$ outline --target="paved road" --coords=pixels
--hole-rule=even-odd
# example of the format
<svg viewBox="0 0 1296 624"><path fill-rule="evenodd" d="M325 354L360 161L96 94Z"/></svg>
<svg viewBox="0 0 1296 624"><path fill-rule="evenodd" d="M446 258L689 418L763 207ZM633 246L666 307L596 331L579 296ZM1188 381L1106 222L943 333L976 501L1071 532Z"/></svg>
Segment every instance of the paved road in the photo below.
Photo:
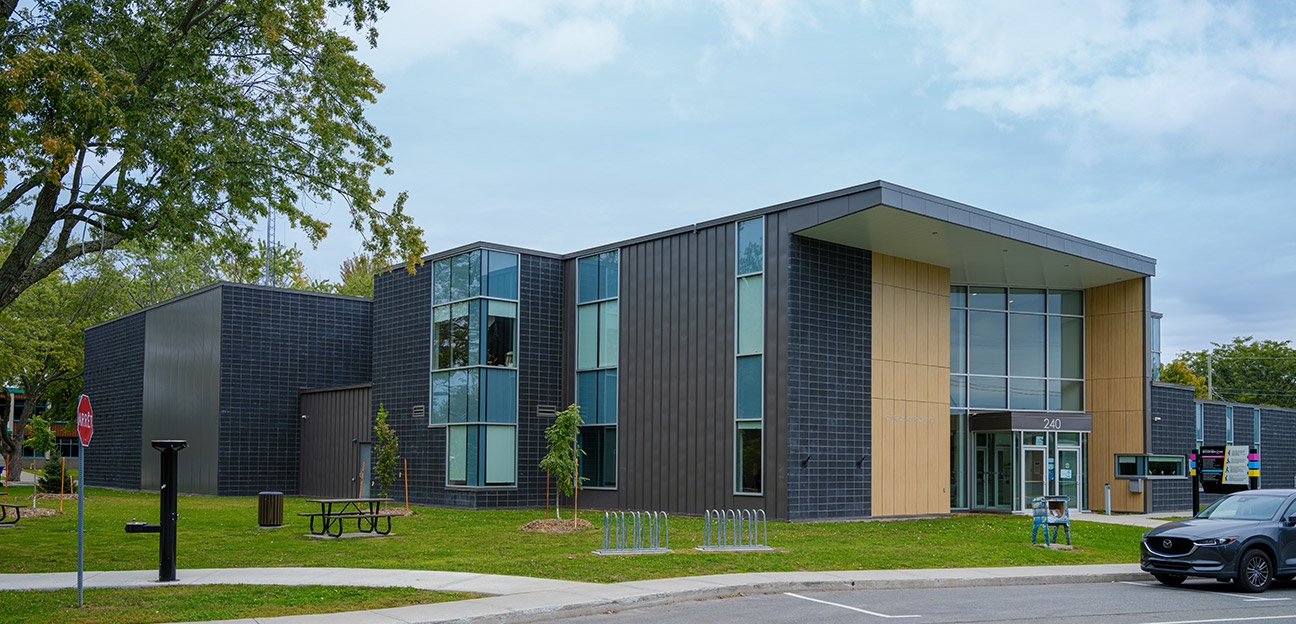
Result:
<svg viewBox="0 0 1296 624"><path fill-rule="evenodd" d="M1207 580L1189 582L1179 588L1170 588L1153 581L1136 581L1012 587L996 587L786 592L687 602L629 610L620 613L553 620L573 624L661 624L707 622L740 622L747 624L806 622L824 624L881 622L885 621L923 623L1012 622L1046 622L1066 624L1176 624L1230 622L1296 622L1296 585L1280 584L1263 594L1241 594L1228 584Z"/></svg>

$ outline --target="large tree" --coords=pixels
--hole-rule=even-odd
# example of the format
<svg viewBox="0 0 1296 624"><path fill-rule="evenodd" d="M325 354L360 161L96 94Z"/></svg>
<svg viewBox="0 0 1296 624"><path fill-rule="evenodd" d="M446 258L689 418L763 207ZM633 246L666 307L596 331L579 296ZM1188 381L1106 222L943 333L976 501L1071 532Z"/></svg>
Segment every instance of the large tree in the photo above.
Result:
<svg viewBox="0 0 1296 624"><path fill-rule="evenodd" d="M16 480L21 473L21 450L36 408L51 400L57 416L51 419L65 420L74 408L84 369L84 346L82 334L86 327L109 318L116 308L118 276L111 272L84 273L73 279L61 270L34 285L11 305L0 311L0 380L13 381L24 391L26 399L23 409L16 414L12 432L0 424L0 451L4 454L10 480ZM83 272L77 267L69 267L69 273Z"/></svg>
<svg viewBox="0 0 1296 624"><path fill-rule="evenodd" d="M349 207L350 225L366 236L365 250L375 257L405 260L413 268L424 249L420 231L403 211L404 194L383 209L384 192L369 181L375 171L389 173L388 139L365 119L365 109L383 88L369 68L354 58L354 42L330 26L330 15L376 44L375 21L386 8L386 0L34 0L22 3L0 0L0 117L5 135L0 144L0 216L21 215L27 225L0 265L0 311L35 284L76 259L137 239L179 243L248 244L254 223L274 212L318 242L329 227L305 207L338 200Z"/></svg>
<svg viewBox="0 0 1296 624"><path fill-rule="evenodd" d="M1210 349L1181 353L1175 360L1184 361L1196 376L1208 382L1213 394L1210 398L1238 402L1296 408L1296 350L1288 341L1256 340L1248 336L1235 338L1232 342L1223 344L1213 343Z"/></svg>

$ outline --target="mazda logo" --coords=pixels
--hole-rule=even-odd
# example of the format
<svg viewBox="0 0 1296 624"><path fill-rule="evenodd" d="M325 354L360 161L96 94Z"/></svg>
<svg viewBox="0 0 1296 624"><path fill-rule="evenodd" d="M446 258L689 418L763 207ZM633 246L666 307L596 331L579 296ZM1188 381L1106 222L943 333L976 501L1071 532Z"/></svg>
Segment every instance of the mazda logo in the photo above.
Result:
<svg viewBox="0 0 1296 624"><path fill-rule="evenodd" d="M1168 549L1172 547L1173 546L1173 542L1171 539L1167 538L1168 539L1164 539L1162 543L1163 547Z"/></svg>

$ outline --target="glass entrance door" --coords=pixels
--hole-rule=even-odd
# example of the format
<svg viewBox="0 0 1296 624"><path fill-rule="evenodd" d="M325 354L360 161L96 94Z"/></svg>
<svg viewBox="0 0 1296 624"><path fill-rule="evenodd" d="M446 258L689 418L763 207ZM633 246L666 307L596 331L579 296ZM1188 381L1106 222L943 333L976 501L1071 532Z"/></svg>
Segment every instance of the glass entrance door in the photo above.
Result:
<svg viewBox="0 0 1296 624"><path fill-rule="evenodd" d="M1066 447L1058 446L1056 453L1056 470L1055 493L1069 497L1068 506L1073 509L1085 509L1084 502L1081 498L1083 491L1083 471L1080 463L1081 449L1077 447Z"/></svg>
<svg viewBox="0 0 1296 624"><path fill-rule="evenodd" d="M1023 508L1029 506L1033 498L1047 494L1048 481L1046 467L1047 446L1022 446L1022 465L1023 469L1022 488L1022 499Z"/></svg>
<svg viewBox="0 0 1296 624"><path fill-rule="evenodd" d="M1012 432L998 432L996 433L977 433L975 437L975 507L983 509L1013 510L1014 487L1013 436Z"/></svg>

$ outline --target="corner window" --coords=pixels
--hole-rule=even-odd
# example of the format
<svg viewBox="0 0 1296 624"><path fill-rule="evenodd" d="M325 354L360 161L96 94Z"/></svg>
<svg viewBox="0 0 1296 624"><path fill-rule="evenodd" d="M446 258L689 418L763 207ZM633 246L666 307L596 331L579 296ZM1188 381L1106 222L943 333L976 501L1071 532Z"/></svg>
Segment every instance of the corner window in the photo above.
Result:
<svg viewBox="0 0 1296 624"><path fill-rule="evenodd" d="M446 485L468 487L512 486L516 484L518 387L517 360L519 305L519 255L491 250L475 250L433 262L432 359L429 425L446 427Z"/></svg>

